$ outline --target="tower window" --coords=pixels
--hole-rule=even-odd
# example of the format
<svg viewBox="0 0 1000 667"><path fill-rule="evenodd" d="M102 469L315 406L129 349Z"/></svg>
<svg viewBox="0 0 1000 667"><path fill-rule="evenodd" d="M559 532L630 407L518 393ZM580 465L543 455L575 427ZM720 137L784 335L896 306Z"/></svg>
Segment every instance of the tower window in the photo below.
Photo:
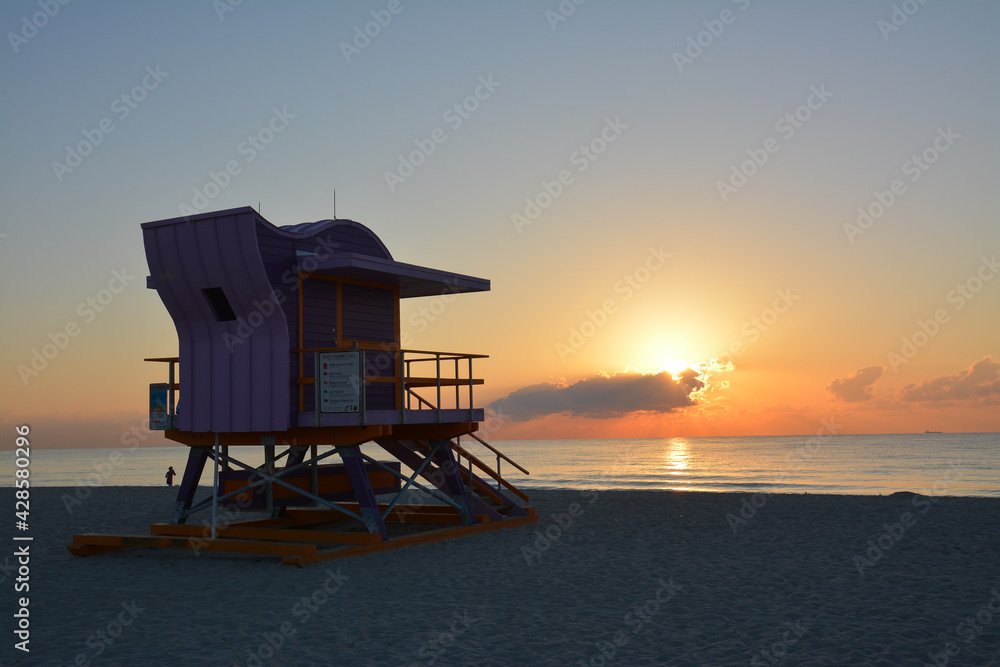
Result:
<svg viewBox="0 0 1000 667"><path fill-rule="evenodd" d="M210 288L203 288L202 292L212 310L215 317L218 322L233 321L237 319L228 299L221 287L214 287Z"/></svg>

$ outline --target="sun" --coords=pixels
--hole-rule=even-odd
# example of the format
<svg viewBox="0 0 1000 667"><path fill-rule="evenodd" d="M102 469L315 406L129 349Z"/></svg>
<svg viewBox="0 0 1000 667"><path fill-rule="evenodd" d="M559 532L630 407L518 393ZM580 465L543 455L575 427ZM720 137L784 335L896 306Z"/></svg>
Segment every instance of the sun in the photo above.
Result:
<svg viewBox="0 0 1000 667"><path fill-rule="evenodd" d="M664 366L664 369L670 372L675 377L685 370L691 368L691 364L685 359L678 359Z"/></svg>
<svg viewBox="0 0 1000 667"><path fill-rule="evenodd" d="M668 371L673 377L677 377L681 372L691 367L688 361L684 359L676 359L676 360L665 362L661 362L656 372Z"/></svg>
<svg viewBox="0 0 1000 667"><path fill-rule="evenodd" d="M698 369L698 362L689 361L692 357L696 360L702 358L699 346L691 342L690 337L677 332L664 333L661 326L656 334L646 334L628 346L632 364L648 373L668 372L675 377L688 368ZM656 326L651 325L649 329L656 330Z"/></svg>

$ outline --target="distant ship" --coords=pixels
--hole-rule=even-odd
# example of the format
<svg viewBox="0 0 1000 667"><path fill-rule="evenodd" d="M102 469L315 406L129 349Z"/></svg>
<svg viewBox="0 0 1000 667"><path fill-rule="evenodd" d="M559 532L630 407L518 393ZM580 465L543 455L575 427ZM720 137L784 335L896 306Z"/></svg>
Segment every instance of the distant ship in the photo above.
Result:
<svg viewBox="0 0 1000 667"><path fill-rule="evenodd" d="M925 430L924 434L939 434L943 432L941 431L939 431Z"/></svg>

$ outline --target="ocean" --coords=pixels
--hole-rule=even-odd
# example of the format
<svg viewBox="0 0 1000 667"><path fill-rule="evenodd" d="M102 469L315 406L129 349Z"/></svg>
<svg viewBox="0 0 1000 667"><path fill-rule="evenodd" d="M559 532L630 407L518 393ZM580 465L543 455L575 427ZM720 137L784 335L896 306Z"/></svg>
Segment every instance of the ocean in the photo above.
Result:
<svg viewBox="0 0 1000 667"><path fill-rule="evenodd" d="M940 495L1000 497L1000 433L920 434L619 439L495 441L491 444L532 473L527 477L502 461L501 474L514 485L528 489L627 489L730 492L807 493L876 495L904 491ZM184 445L134 448L31 450L30 477L32 486L163 486L164 474L170 465L182 474L188 450ZM0 486L14 486L15 452L2 452ZM264 460L260 447L231 447L230 454L249 464L258 465ZM461 443L487 464L496 465L495 455L467 437ZM371 443L362 449L376 458L387 455ZM210 484L210 467L201 483Z"/></svg>

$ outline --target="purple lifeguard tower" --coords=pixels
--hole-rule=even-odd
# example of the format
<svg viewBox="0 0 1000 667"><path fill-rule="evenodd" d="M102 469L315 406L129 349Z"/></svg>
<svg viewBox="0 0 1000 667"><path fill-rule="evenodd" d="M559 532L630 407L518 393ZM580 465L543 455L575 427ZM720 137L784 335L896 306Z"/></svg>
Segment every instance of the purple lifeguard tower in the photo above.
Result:
<svg viewBox="0 0 1000 667"><path fill-rule="evenodd" d="M133 547L166 547L273 554L297 565L536 521L526 495L500 475L501 460L527 475L526 471L475 434L485 410L475 407L473 361L483 355L402 349L399 299L487 291L489 280L397 262L375 234L359 222L336 219L276 228L250 206L142 224L149 273L146 286L156 290L177 327L179 356L147 359L168 364L168 383L150 385L150 424L190 450L170 522L151 526L151 536L77 535L69 550L80 556ZM264 511L253 520L216 523L217 508ZM245 463L230 452L231 446L262 447L264 464ZM213 461L212 495L194 502L207 461ZM438 504L407 504L399 502L410 487L420 488ZM497 456L494 470L468 450L469 441ZM390 459L380 461L360 449L365 442L377 445ZM192 513L211 509L212 523L189 524ZM320 463L337 455L340 463Z"/></svg>

